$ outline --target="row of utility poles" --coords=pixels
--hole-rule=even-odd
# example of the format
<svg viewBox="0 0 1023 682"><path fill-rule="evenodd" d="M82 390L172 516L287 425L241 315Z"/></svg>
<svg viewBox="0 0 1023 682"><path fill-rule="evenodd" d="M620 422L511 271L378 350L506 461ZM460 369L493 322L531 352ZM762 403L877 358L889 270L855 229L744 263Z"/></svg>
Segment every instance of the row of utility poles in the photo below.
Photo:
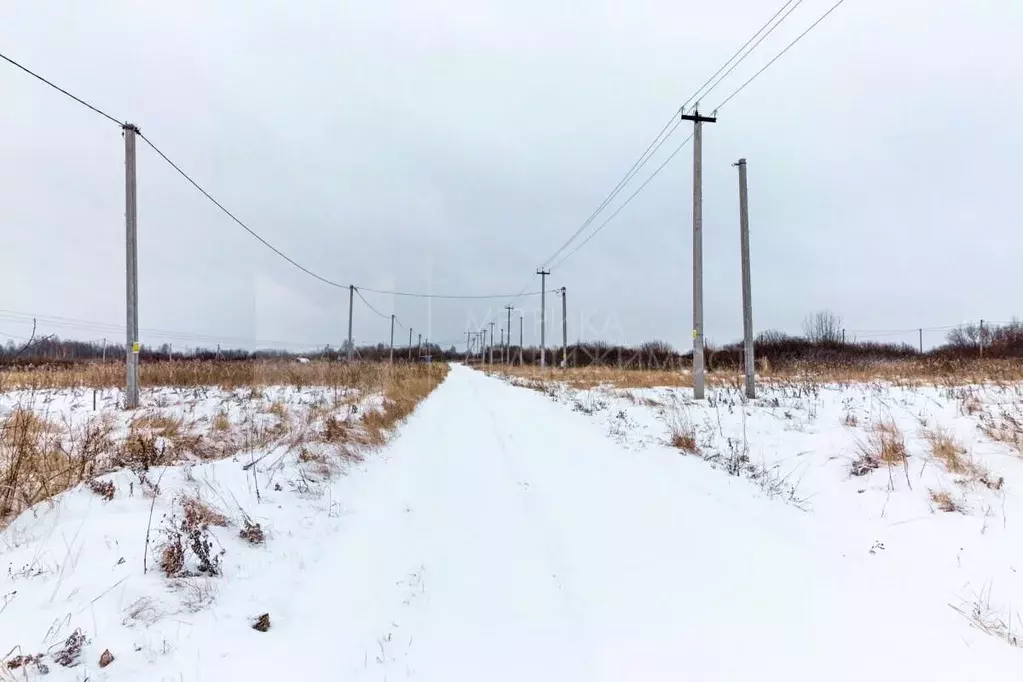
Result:
<svg viewBox="0 0 1023 682"><path fill-rule="evenodd" d="M466 357L480 356L482 363L487 364L489 354L489 363L494 364L494 329L495 321L488 322L490 328L489 345L487 345L487 329L466 332ZM545 334L546 316L546 276L550 274L549 270L538 269L537 273L542 277L541 305L540 368L546 368L546 338ZM511 349L511 314L515 307L509 304L504 307L507 313L506 327L501 330L501 340L499 346L499 358L503 364L512 364ZM567 368L567 288L563 287L556 291L562 298L562 366ZM518 364L523 365L523 318L520 314L520 324ZM473 349L477 348L478 341L479 352L474 354Z"/></svg>
<svg viewBox="0 0 1023 682"><path fill-rule="evenodd" d="M136 409L139 399L139 362L137 251L136 137L139 131L136 125L125 123L122 127L125 144L126 250L126 377L125 408ZM702 204L702 124L717 122L715 117L701 116L696 108L691 115L682 111L681 118L694 123L693 224L693 368L694 398L705 398L704 332L703 313ZM744 343L744 363L747 397L755 397L752 309L750 274L747 174L745 158L735 163L739 170L740 217ZM541 311L540 366L546 369L546 279L551 270L540 268L536 271L541 277ZM347 356L350 361L354 359L353 327L354 285L350 285ZM562 365L567 367L567 291L562 287L563 341ZM508 305L507 334L503 334L504 362L510 361L510 318L513 307ZM390 361L394 359L394 331L395 317L391 314ZM493 364L494 325L491 321L489 360ZM522 362L522 326L520 317L519 361ZM410 327L408 353L411 360L413 331ZM418 354L422 353L422 334L418 335ZM485 345L486 329L481 334ZM469 351L469 339L467 335L467 355Z"/></svg>

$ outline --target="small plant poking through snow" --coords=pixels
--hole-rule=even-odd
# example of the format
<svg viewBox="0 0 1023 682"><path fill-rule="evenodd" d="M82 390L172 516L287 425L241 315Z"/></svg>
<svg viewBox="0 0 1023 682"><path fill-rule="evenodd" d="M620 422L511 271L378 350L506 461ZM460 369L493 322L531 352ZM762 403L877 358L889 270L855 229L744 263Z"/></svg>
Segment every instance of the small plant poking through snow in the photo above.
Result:
<svg viewBox="0 0 1023 682"><path fill-rule="evenodd" d="M212 537L209 531L210 526L226 527L229 523L228 518L197 498L184 496L180 501L184 518L179 522L174 515L169 518L164 529L165 542L161 551L161 568L167 577L177 577L189 575L186 565L189 549L196 560L196 573L214 576L220 574L220 557L223 552L218 553L213 549Z"/></svg>
<svg viewBox="0 0 1023 682"><path fill-rule="evenodd" d="M265 535L259 523L255 523L246 517L243 528L239 532L240 537L253 545L262 545L265 541Z"/></svg>
<svg viewBox="0 0 1023 682"><path fill-rule="evenodd" d="M88 484L89 489L94 493L107 501L113 500L116 490L114 483L110 481L91 480Z"/></svg>
<svg viewBox="0 0 1023 682"><path fill-rule="evenodd" d="M53 655L53 660L60 665L66 667L73 667L78 665L83 646L87 643L87 639L80 629L76 629L67 639L61 649Z"/></svg>

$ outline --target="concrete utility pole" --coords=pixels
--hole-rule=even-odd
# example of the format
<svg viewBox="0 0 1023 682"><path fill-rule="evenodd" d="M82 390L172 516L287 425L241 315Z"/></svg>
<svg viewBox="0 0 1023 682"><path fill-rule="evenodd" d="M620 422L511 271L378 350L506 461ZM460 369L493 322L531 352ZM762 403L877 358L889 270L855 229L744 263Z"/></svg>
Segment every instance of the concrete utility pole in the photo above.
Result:
<svg viewBox="0 0 1023 682"><path fill-rule="evenodd" d="M546 365L545 360L545 312L546 276L550 275L550 270L544 270L542 267L537 270L537 274L541 275L541 280L542 284L541 291L541 328L540 351L540 361L541 369L544 369Z"/></svg>
<svg viewBox="0 0 1023 682"><path fill-rule="evenodd" d="M421 358L422 354L422 334L420 333L419 332L418 337L417 359Z"/></svg>
<svg viewBox="0 0 1023 682"><path fill-rule="evenodd" d="M563 317L563 354L561 366L567 369L567 289L563 286L561 290L562 299L563 303L562 307Z"/></svg>
<svg viewBox="0 0 1023 682"><path fill-rule="evenodd" d="M514 308L510 304L505 306L507 313L507 328L508 332L506 354L506 363L510 365L511 361L511 313Z"/></svg>
<svg viewBox="0 0 1023 682"><path fill-rule="evenodd" d="M746 159L742 158L735 164L739 170L740 226L743 317L744 335L744 355L746 396L750 399L755 399L755 363L752 312L749 236L747 169Z"/></svg>
<svg viewBox="0 0 1023 682"><path fill-rule="evenodd" d="M499 331L501 332L499 348L499 361L503 364L505 361L506 354L505 353L505 329L503 328Z"/></svg>
<svg viewBox="0 0 1023 682"><path fill-rule="evenodd" d="M494 328L495 324L492 320L489 324L490 328L490 335L489 356L489 364L493 365L494 363L493 353L494 347Z"/></svg>
<svg viewBox="0 0 1023 682"><path fill-rule="evenodd" d="M106 356L106 351L107 339L103 338L102 356L102 360L105 364Z"/></svg>
<svg viewBox="0 0 1023 682"><path fill-rule="evenodd" d="M920 354L923 354L923 330L921 327L919 330L919 350Z"/></svg>
<svg viewBox="0 0 1023 682"><path fill-rule="evenodd" d="M523 324L524 316L520 314L520 342L519 349L520 349L519 356L519 365L522 366L523 364L523 348L524 350L523 341Z"/></svg>
<svg viewBox="0 0 1023 682"><path fill-rule="evenodd" d="M691 115L682 114L680 119L693 121L694 125L693 222L693 365L694 399L703 399L705 392L703 302L702 245L702 123L715 123L717 118L700 116L697 105Z"/></svg>
<svg viewBox="0 0 1023 682"><path fill-rule="evenodd" d="M391 318L390 341L390 364L393 365L394 361L394 336L395 314L391 314Z"/></svg>
<svg viewBox="0 0 1023 682"><path fill-rule="evenodd" d="M409 332L408 355L408 360L411 361L412 357L412 352L413 344L412 346L413 334L413 330L410 326Z"/></svg>
<svg viewBox="0 0 1023 682"><path fill-rule="evenodd" d="M125 215L126 221L126 376L125 409L137 409L139 401L139 355L140 347L138 334L137 239L136 151L136 136L138 129L134 124L124 123L123 130L125 145L126 211Z"/></svg>
<svg viewBox="0 0 1023 682"><path fill-rule="evenodd" d="M349 310L348 331L348 336L347 359L350 363L353 359L353 354L354 350L352 329L353 331L353 305L355 287L351 284L349 288L350 292Z"/></svg>

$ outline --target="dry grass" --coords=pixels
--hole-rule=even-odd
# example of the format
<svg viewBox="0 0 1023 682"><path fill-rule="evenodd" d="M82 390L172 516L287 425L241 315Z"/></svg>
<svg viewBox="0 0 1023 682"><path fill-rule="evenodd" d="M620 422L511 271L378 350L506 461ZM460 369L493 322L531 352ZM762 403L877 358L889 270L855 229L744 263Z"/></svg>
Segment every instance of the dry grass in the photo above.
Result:
<svg viewBox="0 0 1023 682"><path fill-rule="evenodd" d="M687 430L677 429L673 429L671 435L671 444L675 447L690 454L698 454L699 450L696 439L695 431L691 427Z"/></svg>
<svg viewBox="0 0 1023 682"><path fill-rule="evenodd" d="M941 428L923 430L922 434L930 446L931 454L934 459L943 463L945 467L950 473L959 474L972 473L976 465L968 461L966 448L949 432Z"/></svg>
<svg viewBox="0 0 1023 682"><path fill-rule="evenodd" d="M386 381L391 367L385 363L357 362L351 364L326 361L303 363L283 361L183 361L143 363L140 368L141 386L193 387L216 386L227 389L246 387L287 386L331 386L378 390ZM87 387L94 388L119 388L124 384L124 366L118 363L85 363L72 367L50 368L0 368L0 391L16 389L38 389ZM415 374L421 365L399 365L393 368L394 372L410 371Z"/></svg>
<svg viewBox="0 0 1023 682"><path fill-rule="evenodd" d="M904 436L893 421L884 421L876 424L871 428L867 440L859 444L859 455L852 463L850 473L855 476L862 476L883 465L892 466L899 464L907 465L907 456Z"/></svg>
<svg viewBox="0 0 1023 682"><path fill-rule="evenodd" d="M929 496L935 507L944 512L949 513L958 511L961 509L950 493L946 491L930 490Z"/></svg>
<svg viewBox="0 0 1023 682"><path fill-rule="evenodd" d="M84 426L76 426L68 422L52 422L24 407L17 407L0 421L0 524L8 517L90 479L99 472L98 464L111 445L110 436L113 426L107 420L99 420Z"/></svg>
<svg viewBox="0 0 1023 682"><path fill-rule="evenodd" d="M806 363L796 363L780 368L773 367L769 362L758 362L758 380L764 383L780 382L853 384L879 381L908 386L960 386L988 383L1004 384L1023 381L1023 363L1009 360L940 361L922 360L844 366ZM583 389L604 385L622 388L692 387L692 376L687 372L660 370L623 369L612 366L595 366L563 369L550 367L543 373L538 366L503 366L494 368L493 372L531 381L560 381L572 388ZM713 386L740 386L742 381L741 371L729 369L707 372L707 384Z"/></svg>
<svg viewBox="0 0 1023 682"><path fill-rule="evenodd" d="M156 491L147 477L150 468L193 459L206 460L230 456L242 450L269 449L276 446L299 447L308 440L334 444L339 460L359 460L361 448L383 444L392 430L445 378L448 368L447 364L397 365L361 363L346 365L323 363L229 363L166 363L184 375L166 374L162 379L174 376L187 380L217 380L224 386L245 380L272 383L290 379L301 385L315 385L328 389L328 394L299 418L294 408L279 400L262 409L276 419L253 413L234 424L223 407L210 419L188 420L177 412L172 416L161 412L161 407L142 409L126 423L127 430L115 438L116 419L110 413L101 413L82 424L52 420L28 407L17 407L0 418L0 528L13 516L68 489L123 466L135 472L148 494ZM22 385L51 386L77 385L103 377L103 366L89 366L80 370L0 372L0 381L10 382L10 376L17 373ZM382 410L369 410L348 422L333 415L333 410L346 409L362 396L383 394ZM254 384L236 400L264 400L262 384ZM47 403L45 394L29 394L28 402ZM180 411L180 398L165 407ZM329 389L334 389L334 400L329 399ZM106 490L95 491L106 497Z"/></svg>

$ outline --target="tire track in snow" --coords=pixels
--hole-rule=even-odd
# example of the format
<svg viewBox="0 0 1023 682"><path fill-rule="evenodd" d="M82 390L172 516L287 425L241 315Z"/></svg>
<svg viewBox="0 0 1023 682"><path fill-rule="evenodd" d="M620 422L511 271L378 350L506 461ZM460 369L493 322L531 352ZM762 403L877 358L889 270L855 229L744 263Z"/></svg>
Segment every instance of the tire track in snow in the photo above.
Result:
<svg viewBox="0 0 1023 682"><path fill-rule="evenodd" d="M475 380L472 384L472 391L477 403L484 407L488 415L492 433L499 446L501 461L506 473L509 484L515 487L525 521L532 531L532 535L537 538L551 570L551 577L573 622L576 634L582 642L581 650L583 663L588 679L594 679L589 628L579 599L572 587L572 577L558 549L561 545L550 525L542 521L545 517L538 505L539 493L530 484L530 476L524 472L511 452L491 403L479 389ZM513 434L508 434L509 438L514 439Z"/></svg>

